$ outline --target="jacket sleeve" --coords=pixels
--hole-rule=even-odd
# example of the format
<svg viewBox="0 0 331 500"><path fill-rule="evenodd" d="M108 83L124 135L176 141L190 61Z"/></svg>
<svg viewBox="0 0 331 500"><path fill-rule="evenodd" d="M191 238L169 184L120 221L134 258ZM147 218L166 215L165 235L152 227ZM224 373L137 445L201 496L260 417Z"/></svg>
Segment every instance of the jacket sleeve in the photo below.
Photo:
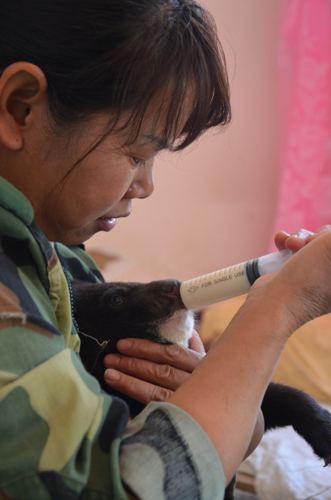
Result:
<svg viewBox="0 0 331 500"><path fill-rule="evenodd" d="M121 442L120 461L122 480L138 499L148 500L223 500L226 483L225 478L218 454L205 432L195 420L183 410L169 403L150 403L128 426Z"/></svg>

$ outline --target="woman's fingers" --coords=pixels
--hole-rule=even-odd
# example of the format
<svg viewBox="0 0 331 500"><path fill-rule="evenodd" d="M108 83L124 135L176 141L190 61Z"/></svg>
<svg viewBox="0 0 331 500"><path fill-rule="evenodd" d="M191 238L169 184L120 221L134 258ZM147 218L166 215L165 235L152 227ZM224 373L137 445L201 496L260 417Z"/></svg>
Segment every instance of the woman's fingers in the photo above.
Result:
<svg viewBox="0 0 331 500"><path fill-rule="evenodd" d="M299 229L289 234L283 231L279 231L275 236L275 244L279 250L288 249L293 251L297 251L304 247L308 243L314 239L331 230L331 225L325 225L320 228L314 233L305 229Z"/></svg>
<svg viewBox="0 0 331 500"><path fill-rule="evenodd" d="M120 372L112 369L107 369L104 374L104 378L107 384L113 388L123 393L144 404L147 404L152 401L166 401L172 393L172 391L163 387L157 386Z"/></svg>
<svg viewBox="0 0 331 500"><path fill-rule="evenodd" d="M190 349L194 351L195 351L203 356L206 354L204 346L200 337L197 331L195 329L190 340Z"/></svg>
<svg viewBox="0 0 331 500"><path fill-rule="evenodd" d="M278 231L275 236L274 239L275 244L278 249L278 250L282 250L286 249L286 240L289 238L290 234L284 231Z"/></svg>
<svg viewBox="0 0 331 500"><path fill-rule="evenodd" d="M297 251L303 247L307 242L307 241L314 233L310 231L304 229L300 229L295 231L291 235L283 231L278 232L275 236L275 244L279 250L288 249L292 251Z"/></svg>
<svg viewBox="0 0 331 500"><path fill-rule="evenodd" d="M190 373L186 371L175 368L167 363L157 363L138 358L112 354L105 357L104 365L108 368L112 368L123 374L136 377L138 379L169 390L175 390L189 377ZM104 376L109 379L107 372ZM112 387L117 388L112 385Z"/></svg>
<svg viewBox="0 0 331 500"><path fill-rule="evenodd" d="M104 361L106 369L104 377L108 385L144 403L154 400L163 401L184 382L206 354L197 332L194 330L191 341L193 347L190 349L175 345L158 344L149 340L141 339L125 339L118 342L117 347L121 354L112 354L105 356Z"/></svg>
<svg viewBox="0 0 331 500"><path fill-rule="evenodd" d="M121 339L117 344L117 348L120 353L125 355L158 363L165 363L184 371L192 372L205 354L191 349L182 347L176 344L160 344L144 339L133 339ZM108 359L105 356L105 361Z"/></svg>

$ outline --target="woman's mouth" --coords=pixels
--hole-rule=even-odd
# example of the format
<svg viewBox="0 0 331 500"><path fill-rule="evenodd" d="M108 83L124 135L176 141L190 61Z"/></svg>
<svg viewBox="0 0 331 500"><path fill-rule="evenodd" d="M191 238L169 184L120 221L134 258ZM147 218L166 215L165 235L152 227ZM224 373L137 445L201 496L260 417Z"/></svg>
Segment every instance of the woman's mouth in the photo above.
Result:
<svg viewBox="0 0 331 500"><path fill-rule="evenodd" d="M113 218L102 217L98 218L96 222L97 222L98 228L102 231L108 232L112 230L115 227L116 223L116 219L114 218Z"/></svg>

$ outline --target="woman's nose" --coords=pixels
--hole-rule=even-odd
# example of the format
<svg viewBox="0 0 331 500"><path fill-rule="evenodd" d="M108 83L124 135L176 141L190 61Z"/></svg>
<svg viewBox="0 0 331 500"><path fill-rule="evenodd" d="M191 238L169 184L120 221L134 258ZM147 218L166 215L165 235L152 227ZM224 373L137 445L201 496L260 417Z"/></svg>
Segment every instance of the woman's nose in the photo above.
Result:
<svg viewBox="0 0 331 500"><path fill-rule="evenodd" d="M140 167L137 171L137 175L131 184L126 193L125 198L139 198L141 199L149 197L154 191L153 163L150 165L146 164L144 167Z"/></svg>

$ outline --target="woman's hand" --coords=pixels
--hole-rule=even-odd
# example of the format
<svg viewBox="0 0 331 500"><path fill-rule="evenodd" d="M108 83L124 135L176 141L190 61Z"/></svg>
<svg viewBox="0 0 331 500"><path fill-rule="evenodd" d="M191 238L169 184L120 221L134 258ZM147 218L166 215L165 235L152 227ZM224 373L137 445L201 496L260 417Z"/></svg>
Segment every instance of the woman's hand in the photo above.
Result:
<svg viewBox="0 0 331 500"><path fill-rule="evenodd" d="M331 225L324 225L314 233L303 229L297 230L290 235L282 231L277 233L275 237L275 242L279 250L287 248L297 253L275 274L263 276L253 286L247 298L266 298L269 304L274 303L278 310L282 302L286 316L283 321L290 321L292 332L307 322L317 317L331 312L331 285L329 276L331 271Z"/></svg>
<svg viewBox="0 0 331 500"><path fill-rule="evenodd" d="M190 342L190 348L184 348L177 345L169 345L159 344L148 340L135 338L120 340L116 345L121 354L110 354L105 357L104 362L107 369L104 376L106 383L113 388L129 396L142 403L147 404L152 401L166 401L169 397L189 376L205 355L205 350L198 334L194 329Z"/></svg>

